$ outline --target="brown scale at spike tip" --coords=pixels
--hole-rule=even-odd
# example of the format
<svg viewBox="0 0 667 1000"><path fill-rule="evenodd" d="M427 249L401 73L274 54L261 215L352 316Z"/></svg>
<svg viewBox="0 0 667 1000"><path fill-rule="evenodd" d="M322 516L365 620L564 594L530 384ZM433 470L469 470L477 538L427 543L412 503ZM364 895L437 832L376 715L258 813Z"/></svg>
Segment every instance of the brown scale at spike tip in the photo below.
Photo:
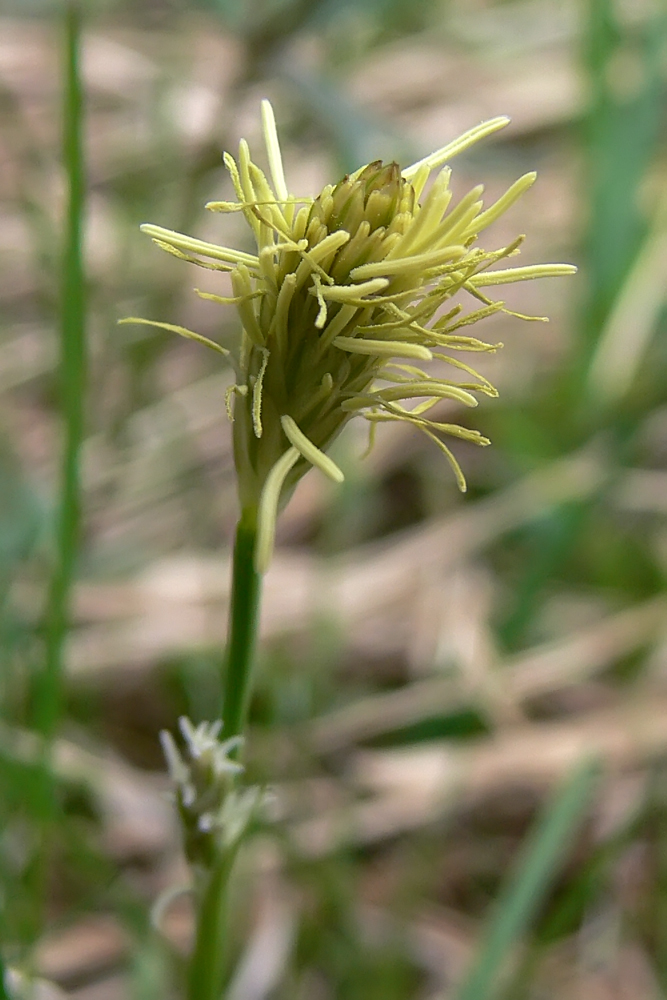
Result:
<svg viewBox="0 0 667 1000"><path fill-rule="evenodd" d="M366 166L357 176L346 175L334 188L325 200L321 195L314 201L311 211L311 218L318 217L331 233L344 228L353 237L362 221L370 222L371 232L382 226L386 227L390 224L407 190L411 193L410 205L414 206L414 193L410 184L402 177L399 165L395 162L384 165L380 159Z"/></svg>

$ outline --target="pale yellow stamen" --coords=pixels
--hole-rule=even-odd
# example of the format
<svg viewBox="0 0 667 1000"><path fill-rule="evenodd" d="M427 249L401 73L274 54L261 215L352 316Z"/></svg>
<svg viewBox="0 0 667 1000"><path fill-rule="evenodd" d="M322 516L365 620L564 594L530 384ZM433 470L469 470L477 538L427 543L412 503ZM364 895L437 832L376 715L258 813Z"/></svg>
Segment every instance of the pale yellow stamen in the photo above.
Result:
<svg viewBox="0 0 667 1000"><path fill-rule="evenodd" d="M309 250L307 255L304 255L305 259L315 264L321 264L330 255L332 255L350 240L350 233L344 230L339 230L330 234ZM331 280L327 274L326 279Z"/></svg>
<svg viewBox="0 0 667 1000"><path fill-rule="evenodd" d="M234 422L234 418L232 404L232 397L236 394L240 396L244 396L247 395L247 385L242 385L232 384L225 390L225 407L228 418L231 424Z"/></svg>
<svg viewBox="0 0 667 1000"><path fill-rule="evenodd" d="M250 207L255 213L258 219L267 226L277 232L283 237L291 238L291 232L290 227L281 210L281 205L277 200L263 172L254 163L249 162L249 173L254 187L259 197Z"/></svg>
<svg viewBox="0 0 667 1000"><path fill-rule="evenodd" d="M300 457L300 451L295 447L291 447L275 463L268 474L262 490L258 506L257 541L255 556L255 568L258 573L264 573L268 568L274 550L276 521L280 496L285 479Z"/></svg>
<svg viewBox="0 0 667 1000"><path fill-rule="evenodd" d="M467 281L476 288L509 283L543 277L554 277L570 275L576 273L577 268L569 264L537 264L521 267L480 273L471 276Z"/></svg>
<svg viewBox="0 0 667 1000"><path fill-rule="evenodd" d="M508 210L515 201L533 185L537 177L537 172L531 172L524 175L511 185L509 189L490 207L476 218L466 231L466 235L479 234L482 230L490 225Z"/></svg>
<svg viewBox="0 0 667 1000"><path fill-rule="evenodd" d="M205 203L205 209L213 212L226 213L230 213L241 212L249 207L245 201L237 201L233 202L221 200L216 200ZM297 197L293 195L288 195L289 203L293 205L300 204L312 204L312 198L308 197ZM264 201L258 200L253 203L256 207L273 206L279 205L278 199L273 197Z"/></svg>
<svg viewBox="0 0 667 1000"><path fill-rule="evenodd" d="M185 252L168 243L154 237L152 242L161 249L180 260L193 264L204 269L227 272L232 271L236 265L219 261L206 261Z"/></svg>
<svg viewBox="0 0 667 1000"><path fill-rule="evenodd" d="M244 329L249 337L255 345L261 348L265 346L264 339L253 304L249 297L253 291L253 287L248 270L243 264L239 264L231 273L232 286L235 296L239 298L239 303L237 307Z"/></svg>
<svg viewBox="0 0 667 1000"><path fill-rule="evenodd" d="M238 199L244 206L244 215L254 234L259 246L259 239L260 223L252 211L248 206L248 198L245 192L239 170L235 160L229 153L225 152L223 158L226 167L229 173Z"/></svg>
<svg viewBox="0 0 667 1000"><path fill-rule="evenodd" d="M288 323L289 307L295 291L297 279L295 274L290 273L284 279L277 297L276 305L269 333L274 333L280 352L284 351L287 343L288 333Z"/></svg>
<svg viewBox="0 0 667 1000"><path fill-rule="evenodd" d="M402 176L407 180L411 180L423 165L428 167L431 171L445 163L451 158L459 154L480 140L507 126L511 120L506 116L501 116L486 121L462 134L457 139L406 168L402 172Z"/></svg>
<svg viewBox="0 0 667 1000"><path fill-rule="evenodd" d="M361 265L353 270L350 275L353 280L368 279L378 276L397 275L415 273L429 269L450 260L461 258L467 253L464 246L453 245L422 254L411 254L405 257L396 257L392 259Z"/></svg>
<svg viewBox="0 0 667 1000"><path fill-rule="evenodd" d="M286 185L282 158L273 109L269 101L265 99L261 101L261 113L264 136L272 180L279 201L286 202L288 198L288 190Z"/></svg>
<svg viewBox="0 0 667 1000"><path fill-rule="evenodd" d="M244 199L249 206L256 203L258 199L250 175L250 170L251 158L248 144L245 139L241 139L239 143L238 168Z"/></svg>
<svg viewBox="0 0 667 1000"><path fill-rule="evenodd" d="M428 427L430 429L436 429L465 441L484 447L489 446L492 442L478 431L454 424L421 419L409 411L398 413L376 411L364 414L365 419L375 423L397 421L406 421Z"/></svg>
<svg viewBox="0 0 667 1000"><path fill-rule="evenodd" d="M416 201L420 198L424 188L431 174L432 170L427 163L422 162L421 165L411 177L405 179L411 181L414 190L414 194ZM405 172L403 172L403 176L405 177Z"/></svg>
<svg viewBox="0 0 667 1000"><path fill-rule="evenodd" d="M340 336L334 339L333 344L341 349L351 353L374 356L392 356L405 357L426 360L432 360L432 352L427 348L421 345L395 341L373 340Z"/></svg>
<svg viewBox="0 0 667 1000"><path fill-rule="evenodd" d="M466 326L471 325L498 312L503 310L504 305L504 301L496 301L489 305L469 313L452 323L443 323L437 322L433 328L440 332L447 334Z"/></svg>
<svg viewBox="0 0 667 1000"><path fill-rule="evenodd" d="M354 319L357 314L357 308L352 305L342 305L340 309L323 330L319 340L319 349L320 355L329 348L335 339L350 322Z"/></svg>
<svg viewBox="0 0 667 1000"><path fill-rule="evenodd" d="M315 322L315 328L322 329L326 323L327 317L327 304L322 295L321 288L321 281L318 275L314 273L313 278L313 283L317 299L320 307Z"/></svg>
<svg viewBox="0 0 667 1000"><path fill-rule="evenodd" d="M404 255L409 251L419 250L424 244L428 245L431 236L436 230L452 198L452 193L448 186L451 173L450 169L445 169L438 175L431 188L425 201L402 239L394 249L386 257Z"/></svg>
<svg viewBox="0 0 667 1000"><path fill-rule="evenodd" d="M361 301L366 296L372 295L384 289L389 285L389 281L385 278L375 278L375 279L363 282L356 285L333 285L322 288L322 294L324 298L330 301L345 303L345 302L367 304Z"/></svg>
<svg viewBox="0 0 667 1000"><path fill-rule="evenodd" d="M440 449L445 455L454 473L459 490L463 493L467 492L467 484L462 470L458 461L450 450L439 437L426 427L419 427Z"/></svg>
<svg viewBox="0 0 667 1000"><path fill-rule="evenodd" d="M118 320L118 325L137 324L149 326L165 330L169 332L175 333L185 338L199 342L225 356L230 355L230 351L206 337L179 325L172 324L164 322L135 317L127 317Z"/></svg>
<svg viewBox="0 0 667 1000"><path fill-rule="evenodd" d="M216 245L173 231L151 224L142 224L140 230L155 239L162 241L182 250L198 253L204 256L234 264L243 263L256 270L259 266L259 258L255 255L245 253Z"/></svg>
<svg viewBox="0 0 667 1000"><path fill-rule="evenodd" d="M300 453L303 457L335 482L340 483L344 481L344 475L342 471L327 455L314 445L306 435L300 429L291 416L285 414L281 419L281 423L286 436L290 442Z"/></svg>
<svg viewBox="0 0 667 1000"><path fill-rule="evenodd" d="M463 370L477 379L479 379L481 384L485 387L486 394L495 397L499 395L498 390L482 375L470 366L455 358L453 358L440 352L433 352L434 357L445 362L453 367Z"/></svg>
<svg viewBox="0 0 667 1000"><path fill-rule="evenodd" d="M351 411L364 408L366 406L376 406L382 403L423 397L450 398L470 407L476 407L478 403L477 399L464 389L435 382L412 382L405 385L381 389L358 395L343 401L341 405L344 410Z"/></svg>
<svg viewBox="0 0 667 1000"><path fill-rule="evenodd" d="M443 220L434 237L436 244L448 243L455 239L461 239L467 228L478 214L483 204L481 197L484 190L483 185L478 185L465 195L458 204Z"/></svg>
<svg viewBox="0 0 667 1000"><path fill-rule="evenodd" d="M253 385L252 408L252 415L253 429L256 437L261 439L262 435L261 413L263 380L270 354L265 348L261 367Z"/></svg>
<svg viewBox="0 0 667 1000"><path fill-rule="evenodd" d="M202 290L198 288L193 288L194 293L203 300L212 301L218 304L227 305L238 305L241 301L245 301L262 297L265 293L265 289L258 289L240 298L236 296L223 296Z"/></svg>

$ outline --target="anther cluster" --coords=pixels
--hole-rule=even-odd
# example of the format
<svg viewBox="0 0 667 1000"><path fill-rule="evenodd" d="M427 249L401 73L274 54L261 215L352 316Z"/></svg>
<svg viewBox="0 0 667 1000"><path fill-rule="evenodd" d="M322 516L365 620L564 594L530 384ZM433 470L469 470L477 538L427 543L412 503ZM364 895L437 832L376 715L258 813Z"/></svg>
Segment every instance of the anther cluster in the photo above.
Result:
<svg viewBox="0 0 667 1000"><path fill-rule="evenodd" d="M478 395L497 396L489 381L460 359L459 352L492 352L501 347L467 335L466 328L500 311L531 320L506 308L504 301L490 299L483 289L538 277L573 273L571 264L547 264L489 270L497 262L517 254L523 237L490 252L475 245L478 237L534 183L535 173L526 173L486 210L479 185L453 205L448 160L508 123L507 117L488 120L407 169L375 161L327 187L314 199L295 197L287 189L272 107L264 100L262 110L269 176L252 161L247 143L241 140L238 159L224 155L237 200L209 203L211 211L243 213L256 243L256 253L233 250L152 225L142 227L162 249L199 266L231 273L232 297L199 292L205 298L236 307L243 329L236 348L229 351L184 328L158 322L153 324L201 341L230 356L237 378L227 394L227 412L233 422L235 457L242 510L253 512L259 528L255 564L262 572L270 561L277 514L301 476L313 465L337 482L344 476L326 451L348 421L357 414L370 422L371 440L378 422L405 421L427 436L447 456L462 491L466 483L458 462L444 438L457 438L483 446L490 441L463 422L445 420L432 409L445 399L460 407L476 407ZM460 299L467 296L474 307L466 312Z"/></svg>

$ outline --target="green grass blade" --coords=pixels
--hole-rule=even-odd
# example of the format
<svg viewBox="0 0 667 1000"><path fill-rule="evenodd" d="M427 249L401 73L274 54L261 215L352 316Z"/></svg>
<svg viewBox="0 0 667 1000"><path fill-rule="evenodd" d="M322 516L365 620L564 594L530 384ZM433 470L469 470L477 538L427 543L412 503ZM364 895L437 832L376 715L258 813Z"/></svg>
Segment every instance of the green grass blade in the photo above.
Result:
<svg viewBox="0 0 667 1000"><path fill-rule="evenodd" d="M667 13L659 4L643 24L635 28L622 23L611 0L588 0L588 23L583 54L592 96L591 107L584 126L588 166L591 214L585 250L589 281L586 326L581 346L587 363L620 287L640 248L646 229L639 195L657 148L664 111L665 83L661 60L667 33Z"/></svg>
<svg viewBox="0 0 667 1000"><path fill-rule="evenodd" d="M62 452L54 528L53 563L44 617L44 659L42 668L35 677L33 728L44 737L41 765L26 781L23 799L39 833L23 878L23 899L27 902L25 923L19 931L22 944L34 944L43 928L50 859L52 855L57 813L54 778L50 764L51 750L63 710L64 645L69 625L71 592L75 573L80 527L80 454L83 435L85 374L85 286L82 249L85 190L83 144L83 91L80 74L81 8L77 0L70 0L64 10L63 165L66 179L67 199L62 256L59 320L58 400L62 426Z"/></svg>
<svg viewBox="0 0 667 1000"><path fill-rule="evenodd" d="M1 958L0 959L0 1000L10 1000L6 983L6 968Z"/></svg>
<svg viewBox="0 0 667 1000"><path fill-rule="evenodd" d="M647 220L642 209L642 194L658 149L667 91L661 60L667 40L667 12L662 4L634 26L619 17L612 0L587 0L581 67L586 76L591 99L581 131L586 168L585 196L589 205L587 232L583 240L584 290L583 314L571 357L559 381L548 418L553 449L572 448L605 424L615 435L610 450L616 464L626 441L632 434L638 417L628 420L626 411L610 402L590 378L590 366L606 326L634 268L642 267L642 252L646 240ZM587 520L595 516L594 503L587 501L555 510L532 530L526 571L515 588L514 605L501 631L507 646L517 648L525 641L529 626L539 612L549 580L564 572L584 534ZM630 345L643 337L633 316L628 335ZM631 357L630 366L621 365L622 377L633 371ZM647 305L645 292L640 303L645 310Z"/></svg>
<svg viewBox="0 0 667 1000"><path fill-rule="evenodd" d="M54 733L61 713L63 658L63 647L68 625L70 598L80 531L80 453L83 434L86 356L85 343L85 286L82 245L85 192L83 143L83 95L80 71L81 12L78 2L70 2L66 8L65 74L63 156L68 186L68 199L61 292L59 398L64 428L64 439L57 518L55 562L49 593L46 620L46 650L45 665L37 695L37 727L47 738Z"/></svg>
<svg viewBox="0 0 667 1000"><path fill-rule="evenodd" d="M576 828L590 803L591 795L598 773L597 765L587 760L575 772L549 805L525 844L515 872L502 891L487 926L472 967L457 996L457 1000L490 1000L499 988L502 969L508 956L527 931L565 856Z"/></svg>

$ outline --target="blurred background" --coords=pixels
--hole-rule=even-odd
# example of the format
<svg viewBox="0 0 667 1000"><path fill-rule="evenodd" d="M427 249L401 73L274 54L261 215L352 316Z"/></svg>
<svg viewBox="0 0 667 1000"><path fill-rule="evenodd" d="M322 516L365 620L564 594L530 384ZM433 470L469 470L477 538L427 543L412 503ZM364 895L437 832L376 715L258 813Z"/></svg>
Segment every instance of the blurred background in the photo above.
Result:
<svg viewBox="0 0 667 1000"><path fill-rule="evenodd" d="M248 236L239 217L206 214L204 201L232 197L220 155L245 135L261 164L259 100L270 96L277 114L290 190L307 195L373 158L409 163L486 118L508 113L511 126L453 162L456 195L483 181L490 200L526 170L538 170L538 182L485 237L490 249L526 232L522 262L571 260L581 268L577 277L512 285L506 299L519 312L550 316L549 325L495 315L475 334L506 346L478 366L502 393L476 410L473 423L494 441L485 451L455 443L470 489L463 498L437 448L402 425L384 425L368 459L364 427L350 426L334 448L347 480L335 488L314 471L302 482L280 523L277 555L267 579L249 753L249 774L275 790L275 821L253 838L241 859L232 922L232 1000L480 1000L487 996L573 1000L652 1000L667 996L667 535L666 161L667 13L660 0L200 0L86 3L84 41L89 382L83 450L83 525L62 695L54 706L54 767L45 781L37 706L44 703L44 608L52 567L63 415L56 379L65 183L60 141L64 54L62 10L46 0L1 0L0 51L0 931L4 961L44 977L43 995L98 1000L177 998L191 932L188 895L174 897L151 924L150 908L165 890L187 883L157 737L182 714L208 719L218 696L236 499L224 395L231 375L218 355L154 329L115 325L127 314L182 324L223 343L236 335L235 312L196 298L192 286L219 291L218 278L167 257L137 230L146 221L243 248ZM515 919L487 987L461 987L504 906ZM537 821L552 838L536 882L522 881ZM571 799L566 825L553 824L563 786ZM583 782L575 770L591 758L599 763Z"/></svg>

